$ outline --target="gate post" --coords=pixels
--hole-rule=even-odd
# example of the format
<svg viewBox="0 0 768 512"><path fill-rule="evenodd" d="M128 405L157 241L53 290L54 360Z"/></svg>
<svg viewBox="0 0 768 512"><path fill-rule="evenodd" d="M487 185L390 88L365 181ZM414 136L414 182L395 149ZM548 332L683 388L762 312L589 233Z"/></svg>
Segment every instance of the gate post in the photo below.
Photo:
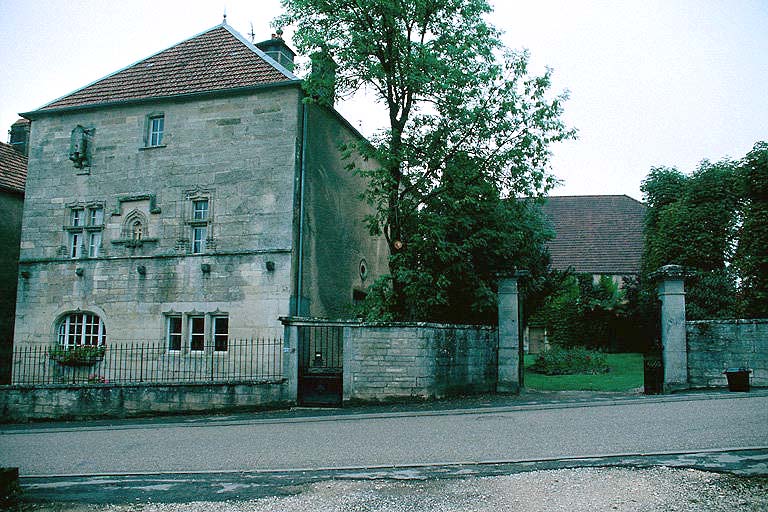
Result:
<svg viewBox="0 0 768 512"><path fill-rule="evenodd" d="M516 271L508 274L498 274L498 358L497 381L496 389L497 393L519 393L521 387L523 366L522 361L522 346L520 332L520 309L518 283L519 278L528 275L528 271Z"/></svg>
<svg viewBox="0 0 768 512"><path fill-rule="evenodd" d="M284 325L284 339L282 359L283 365L283 377L285 380L285 388L284 400L295 404L297 402L298 392L298 326L290 322L290 318L280 318Z"/></svg>
<svg viewBox="0 0 768 512"><path fill-rule="evenodd" d="M664 374L664 392L688 389L687 341L686 336L684 279L686 275L684 268L678 265L667 265L654 272L653 277L659 281L657 288L658 296L662 304L661 309L661 333Z"/></svg>

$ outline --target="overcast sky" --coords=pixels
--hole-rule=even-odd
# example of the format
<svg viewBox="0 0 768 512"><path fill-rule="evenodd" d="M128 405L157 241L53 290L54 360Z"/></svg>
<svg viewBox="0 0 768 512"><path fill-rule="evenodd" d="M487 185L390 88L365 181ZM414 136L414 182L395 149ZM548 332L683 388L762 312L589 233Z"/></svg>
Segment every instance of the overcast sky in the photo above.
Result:
<svg viewBox="0 0 768 512"><path fill-rule="evenodd" d="M553 172L565 182L552 195L626 194L641 200L640 183L653 165L668 165L690 173L700 160L743 156L757 140L768 140L768 0L561 1L494 1L496 9L491 21L504 32L504 41L509 47L530 49L534 73L548 66L554 69L554 93L568 88L572 98L565 104L567 122L579 130L579 140L553 146ZM0 125L4 133L18 117L17 112L30 111L125 66L219 24L226 8L228 24L246 36L254 28L256 41L267 39L272 31L269 23L280 11L280 0L122 0L0 0ZM366 135L382 126L381 106L361 99L337 105L339 110ZM290 26L284 34L290 44Z"/></svg>

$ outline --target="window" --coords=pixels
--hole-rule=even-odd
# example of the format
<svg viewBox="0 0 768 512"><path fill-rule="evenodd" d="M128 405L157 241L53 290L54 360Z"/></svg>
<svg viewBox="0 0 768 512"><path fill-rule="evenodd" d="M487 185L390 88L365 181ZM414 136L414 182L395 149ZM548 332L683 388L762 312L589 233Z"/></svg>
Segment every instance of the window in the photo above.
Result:
<svg viewBox="0 0 768 512"><path fill-rule="evenodd" d="M58 344L66 348L71 348L84 345L93 346L101 346L105 344L106 340L106 328L102 320L95 314L82 312L69 314L62 318L59 323L58 332Z"/></svg>
<svg viewBox="0 0 768 512"><path fill-rule="evenodd" d="M72 259L78 259L84 256L91 258L97 258L101 250L104 226L104 206L96 203L91 205L78 205L69 208L69 225L63 227L68 237L66 244L68 257Z"/></svg>
<svg viewBox="0 0 768 512"><path fill-rule="evenodd" d="M193 201L193 221L208 221L208 204L209 204L207 199Z"/></svg>
<svg viewBox="0 0 768 512"><path fill-rule="evenodd" d="M190 351L196 352L200 352L204 351L205 343L205 316L189 316L189 341Z"/></svg>
<svg viewBox="0 0 768 512"><path fill-rule="evenodd" d="M168 350L173 351L180 351L182 342L182 320L181 316L169 316L167 319L167 334Z"/></svg>
<svg viewBox="0 0 768 512"><path fill-rule="evenodd" d="M151 115L148 120L148 130L147 145L151 147L159 146L163 145L164 123L164 117L163 113L158 115Z"/></svg>
<svg viewBox="0 0 768 512"><path fill-rule="evenodd" d="M228 350L228 317L224 316L213 317L213 331L214 351L219 352L224 352Z"/></svg>
<svg viewBox="0 0 768 512"><path fill-rule="evenodd" d="M88 225L92 227L98 227L103 225L104 216L104 212L103 208L99 207L92 207L88 209Z"/></svg>
<svg viewBox="0 0 768 512"><path fill-rule="evenodd" d="M82 227L83 223L83 209L72 209L71 214L71 227Z"/></svg>
<svg viewBox="0 0 768 512"><path fill-rule="evenodd" d="M89 258L93 258L98 257L101 244L102 240L102 235L101 231L89 232L88 255Z"/></svg>
<svg viewBox="0 0 768 512"><path fill-rule="evenodd" d="M69 256L73 259L77 259L81 257L82 241L82 232L74 232L70 234L70 239Z"/></svg>
<svg viewBox="0 0 768 512"><path fill-rule="evenodd" d="M207 227L193 227L193 235L192 252L195 254L200 254L205 252L205 245L207 234Z"/></svg>

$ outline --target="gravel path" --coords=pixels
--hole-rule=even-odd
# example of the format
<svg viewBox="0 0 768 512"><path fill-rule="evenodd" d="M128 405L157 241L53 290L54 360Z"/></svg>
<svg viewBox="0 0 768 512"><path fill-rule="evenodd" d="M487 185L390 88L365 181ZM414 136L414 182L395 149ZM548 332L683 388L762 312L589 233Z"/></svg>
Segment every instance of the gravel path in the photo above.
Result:
<svg viewBox="0 0 768 512"><path fill-rule="evenodd" d="M328 512L358 512L377 511L388 512L509 511L544 512L615 511L740 511L768 511L768 478L741 478L729 475L661 467L652 469L590 468L542 471L495 477L418 481L375 480L371 481L327 481L295 489L296 495L266 498L244 502L202 502L178 504L78 505L55 504L27 505L20 510L42 512L285 512L312 510Z"/></svg>

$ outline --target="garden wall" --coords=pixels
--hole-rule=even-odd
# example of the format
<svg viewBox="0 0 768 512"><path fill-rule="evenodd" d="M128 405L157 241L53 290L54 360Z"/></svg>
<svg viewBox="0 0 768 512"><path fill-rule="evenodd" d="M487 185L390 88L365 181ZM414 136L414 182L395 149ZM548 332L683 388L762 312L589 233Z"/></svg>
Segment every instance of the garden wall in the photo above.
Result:
<svg viewBox="0 0 768 512"><path fill-rule="evenodd" d="M106 384L69 385L3 386L0 390L0 422L21 422L35 420L105 418L114 418L183 413L208 413L225 411L250 410L288 405L284 397L285 380L277 380L268 382L215 384L187 384L179 385L157 384L118 385Z"/></svg>
<svg viewBox="0 0 768 512"><path fill-rule="evenodd" d="M686 322L686 330L688 357L688 376L689 386L693 388L716 387L727 386L727 380L723 372L728 367L746 367L752 369L751 380L752 386L768 386L768 319L754 319L752 320L710 320Z"/></svg>
<svg viewBox="0 0 768 512"><path fill-rule="evenodd" d="M345 401L355 400L374 401L413 397L426 398L437 398L458 394L492 392L496 390L498 371L498 343L497 330L493 327L448 325L421 323L399 323L395 324L349 324L344 327L344 369L343 396Z"/></svg>

